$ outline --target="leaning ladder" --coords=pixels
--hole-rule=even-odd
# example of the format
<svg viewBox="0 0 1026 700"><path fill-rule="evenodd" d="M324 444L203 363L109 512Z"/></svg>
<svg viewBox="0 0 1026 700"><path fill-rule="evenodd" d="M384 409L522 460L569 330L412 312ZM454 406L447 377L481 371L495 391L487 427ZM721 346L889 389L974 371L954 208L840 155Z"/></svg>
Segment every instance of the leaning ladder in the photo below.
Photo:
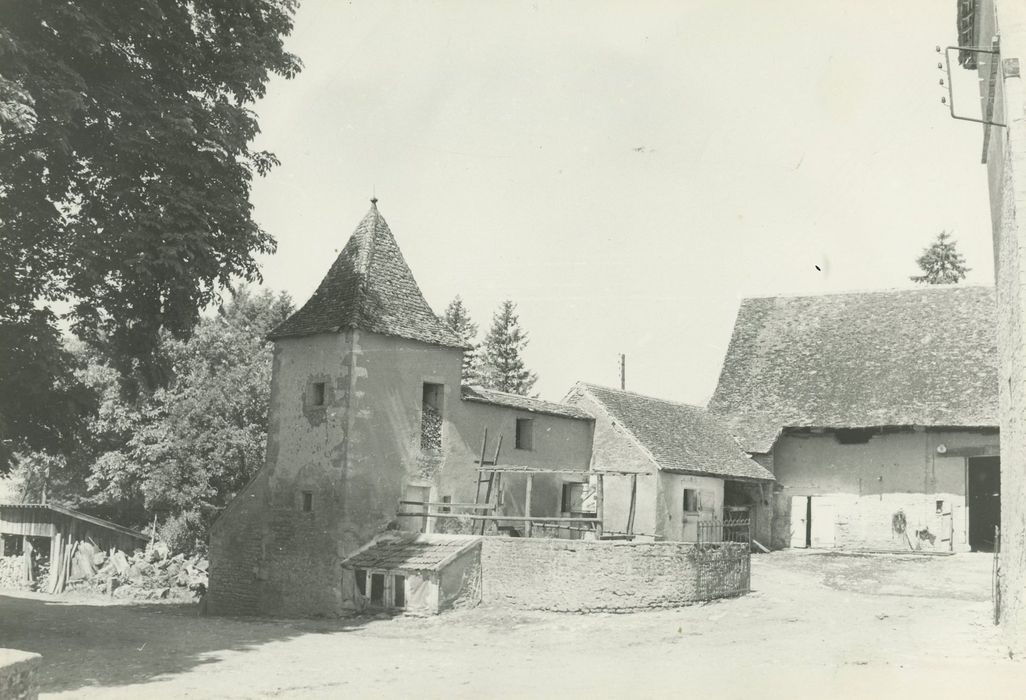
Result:
<svg viewBox="0 0 1026 700"><path fill-rule="evenodd" d="M487 466L497 466L503 437L500 432L492 461L485 460L488 437L488 431L485 427L480 454L480 458L476 463L482 467L478 471L475 499L475 505L481 504L481 484L487 484L483 504L489 505L494 490L496 494L496 500L495 507L498 508L499 492L499 486L501 475L494 470L483 470ZM484 534L488 520L481 519L480 534Z"/></svg>

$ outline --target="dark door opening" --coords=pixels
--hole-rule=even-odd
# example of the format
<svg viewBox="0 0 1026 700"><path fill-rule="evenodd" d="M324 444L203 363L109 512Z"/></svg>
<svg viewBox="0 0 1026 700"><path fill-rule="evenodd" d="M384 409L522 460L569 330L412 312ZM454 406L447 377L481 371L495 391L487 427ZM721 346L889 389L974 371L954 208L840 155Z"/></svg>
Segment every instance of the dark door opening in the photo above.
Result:
<svg viewBox="0 0 1026 700"><path fill-rule="evenodd" d="M806 502L805 535L805 548L811 548L812 544L812 496L808 497Z"/></svg>
<svg viewBox="0 0 1026 700"><path fill-rule="evenodd" d="M995 528L1000 525L1000 457L978 457L968 459L967 474L967 491L966 498L969 511L968 535L971 551L993 552L995 545Z"/></svg>

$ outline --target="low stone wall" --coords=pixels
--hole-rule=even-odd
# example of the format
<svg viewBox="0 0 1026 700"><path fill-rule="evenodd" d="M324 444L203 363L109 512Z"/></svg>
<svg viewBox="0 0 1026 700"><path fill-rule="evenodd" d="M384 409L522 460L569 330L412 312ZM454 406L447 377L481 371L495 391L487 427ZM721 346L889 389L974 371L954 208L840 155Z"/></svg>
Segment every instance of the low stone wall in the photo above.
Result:
<svg viewBox="0 0 1026 700"><path fill-rule="evenodd" d="M747 545L736 543L698 544L674 542L643 543L495 537L485 537L481 545L482 603L524 608L573 612L604 611L625 611L649 608L675 607L695 602L748 593L750 581L750 553Z"/></svg>
<svg viewBox="0 0 1026 700"><path fill-rule="evenodd" d="M0 648L0 700L35 700L38 696L38 674L42 658L39 654L9 649Z"/></svg>

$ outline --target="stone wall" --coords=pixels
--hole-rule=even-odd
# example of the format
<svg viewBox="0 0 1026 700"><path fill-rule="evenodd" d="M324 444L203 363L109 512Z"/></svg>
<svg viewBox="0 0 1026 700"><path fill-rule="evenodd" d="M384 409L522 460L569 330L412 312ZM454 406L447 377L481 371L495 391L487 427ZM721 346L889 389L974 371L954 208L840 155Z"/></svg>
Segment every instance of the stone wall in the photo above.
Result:
<svg viewBox="0 0 1026 700"><path fill-rule="evenodd" d="M483 539L481 554L482 584L482 603L513 607L570 612L619 611L680 606L699 601L746 593L749 587L750 557L747 545L732 543L703 545L675 542L607 542L491 537Z"/></svg>
<svg viewBox="0 0 1026 700"><path fill-rule="evenodd" d="M1026 92L1022 82L1026 64L1026 5L1017 0L979 0L976 7L975 24L978 45L989 48L993 36L1000 35L1000 65L994 66L993 120L1008 124L1007 128L993 127L987 130L986 159L990 197L998 312L998 332L1001 450L1001 621L1006 631L1009 646L1020 652L1026 651L1026 280L1023 257L1026 252L1026 226L1018 222L1018 212L1026 209ZM982 92L990 92L991 57L981 55L979 62Z"/></svg>
<svg viewBox="0 0 1026 700"><path fill-rule="evenodd" d="M42 657L38 654L10 649L0 649L0 698L7 700L35 700L38 696L38 674Z"/></svg>

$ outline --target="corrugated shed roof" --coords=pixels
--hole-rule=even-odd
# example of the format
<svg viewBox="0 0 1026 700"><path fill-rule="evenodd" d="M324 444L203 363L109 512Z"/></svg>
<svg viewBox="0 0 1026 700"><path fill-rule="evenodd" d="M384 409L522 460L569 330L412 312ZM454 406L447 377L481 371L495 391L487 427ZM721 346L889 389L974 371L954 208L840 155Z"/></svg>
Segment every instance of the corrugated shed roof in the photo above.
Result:
<svg viewBox="0 0 1026 700"><path fill-rule="evenodd" d="M444 346L462 348L463 344L431 309L418 286L387 224L374 205L358 226L311 298L297 311L269 334L271 339L338 332L351 328Z"/></svg>
<svg viewBox="0 0 1026 700"><path fill-rule="evenodd" d="M598 403L651 454L661 470L708 475L731 479L774 480L771 473L746 455L718 417L712 415L704 408L580 382L565 400L573 402L583 391Z"/></svg>
<svg viewBox="0 0 1026 700"><path fill-rule="evenodd" d="M755 298L743 300L710 410L725 417L749 452L768 452L783 427L865 428L886 426L997 427L998 389L995 298L993 288L964 286L928 286L914 289L837 294L820 296Z"/></svg>
<svg viewBox="0 0 1026 700"><path fill-rule="evenodd" d="M151 538L145 534L106 520L54 504L4 503L0 503L0 509L21 509L44 510L73 518L141 540L147 541Z"/></svg>
<svg viewBox="0 0 1026 700"><path fill-rule="evenodd" d="M462 385L461 390L461 395L464 400L489 404L529 412L538 413L583 420L593 420L592 416L586 412L574 406L487 389L477 386Z"/></svg>
<svg viewBox="0 0 1026 700"><path fill-rule="evenodd" d="M480 541L479 537L459 535L427 534L396 532L383 535L362 548L341 563L344 567L353 568L410 571L437 571L458 555L477 545Z"/></svg>

